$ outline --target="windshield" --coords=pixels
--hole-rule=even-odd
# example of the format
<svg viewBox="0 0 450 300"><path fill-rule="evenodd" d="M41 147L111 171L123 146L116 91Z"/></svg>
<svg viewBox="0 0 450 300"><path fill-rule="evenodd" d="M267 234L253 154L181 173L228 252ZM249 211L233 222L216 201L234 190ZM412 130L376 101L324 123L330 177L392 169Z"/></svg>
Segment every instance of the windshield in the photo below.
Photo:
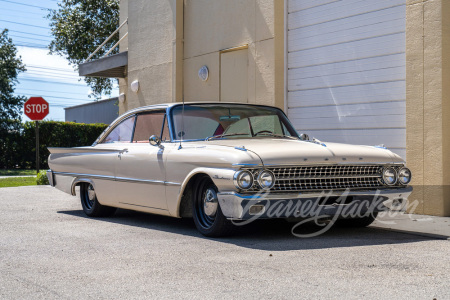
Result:
<svg viewBox="0 0 450 300"><path fill-rule="evenodd" d="M252 138L277 137L298 138L298 134L292 126L282 111L276 108L259 106L232 104L198 104L194 105L185 105L183 114L183 106L177 106L172 109L172 115L174 135L175 139L192 140L198 140Z"/></svg>

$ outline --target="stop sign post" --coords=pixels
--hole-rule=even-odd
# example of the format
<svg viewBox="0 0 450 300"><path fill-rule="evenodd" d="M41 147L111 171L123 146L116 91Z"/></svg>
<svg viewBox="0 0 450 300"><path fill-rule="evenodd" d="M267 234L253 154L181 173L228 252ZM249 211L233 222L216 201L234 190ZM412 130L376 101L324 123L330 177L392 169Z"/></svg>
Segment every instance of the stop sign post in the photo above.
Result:
<svg viewBox="0 0 450 300"><path fill-rule="evenodd" d="M39 174L39 163L40 165L39 156L39 121L45 118L49 113L49 106L48 102L41 97L30 97L24 104L24 112L26 116L35 122L36 136L36 170Z"/></svg>

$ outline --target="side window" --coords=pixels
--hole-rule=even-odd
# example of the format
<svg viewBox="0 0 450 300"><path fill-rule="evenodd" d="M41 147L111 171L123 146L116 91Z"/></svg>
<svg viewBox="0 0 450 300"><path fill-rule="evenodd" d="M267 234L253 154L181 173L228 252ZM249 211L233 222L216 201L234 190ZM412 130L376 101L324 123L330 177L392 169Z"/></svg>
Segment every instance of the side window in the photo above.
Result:
<svg viewBox="0 0 450 300"><path fill-rule="evenodd" d="M135 130L133 140L133 142L142 143L148 143L149 137L153 135L160 137L163 124L164 117L166 112L153 112L155 113L142 114L138 115L137 118Z"/></svg>
<svg viewBox="0 0 450 300"><path fill-rule="evenodd" d="M128 142L128 144L131 140L134 125L135 119L135 117L131 117L123 121L116 126L108 135L103 141L102 143Z"/></svg>

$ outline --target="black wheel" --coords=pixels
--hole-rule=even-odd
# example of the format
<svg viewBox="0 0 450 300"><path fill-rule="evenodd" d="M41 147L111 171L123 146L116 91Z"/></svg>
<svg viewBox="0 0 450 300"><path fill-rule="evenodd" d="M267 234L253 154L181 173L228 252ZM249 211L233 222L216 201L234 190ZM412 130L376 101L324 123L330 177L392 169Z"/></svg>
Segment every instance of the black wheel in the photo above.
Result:
<svg viewBox="0 0 450 300"><path fill-rule="evenodd" d="M93 185L88 183L84 183L80 185L80 198L83 210L85 214L91 217L104 217L111 216L117 209L112 207L102 205L98 202L97 197Z"/></svg>
<svg viewBox="0 0 450 300"><path fill-rule="evenodd" d="M194 189L193 198L193 216L194 222L199 232L205 236L212 237L217 237L229 235L233 233L235 226L223 215L218 201L217 192L217 188L208 176L203 176L197 183Z"/></svg>
<svg viewBox="0 0 450 300"><path fill-rule="evenodd" d="M359 228L366 227L373 223L376 218L378 214L378 212L373 212L368 216L358 218L340 219L337 220L335 224L336 225L340 227L355 228Z"/></svg>

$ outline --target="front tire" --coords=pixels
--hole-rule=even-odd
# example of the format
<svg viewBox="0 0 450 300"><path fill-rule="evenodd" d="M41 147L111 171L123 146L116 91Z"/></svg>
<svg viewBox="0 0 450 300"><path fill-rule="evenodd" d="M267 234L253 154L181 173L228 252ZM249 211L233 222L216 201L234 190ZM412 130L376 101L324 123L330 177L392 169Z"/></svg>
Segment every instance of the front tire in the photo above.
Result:
<svg viewBox="0 0 450 300"><path fill-rule="evenodd" d="M235 227L223 214L218 202L217 193L218 192L217 188L208 176L205 176L198 180L194 188L193 199L193 216L194 222L199 232L203 235L209 237L218 237L231 235L235 229Z"/></svg>
<svg viewBox="0 0 450 300"><path fill-rule="evenodd" d="M110 216L116 212L116 208L105 206L99 203L94 189L93 185L89 183L84 183L80 185L80 198L83 210L87 216L92 217L106 217Z"/></svg>
<svg viewBox="0 0 450 300"><path fill-rule="evenodd" d="M378 214L378 212L374 212L370 214L370 215L358 218L341 219L337 220L335 224L339 227L354 228L361 228L366 227L373 223L375 220Z"/></svg>

